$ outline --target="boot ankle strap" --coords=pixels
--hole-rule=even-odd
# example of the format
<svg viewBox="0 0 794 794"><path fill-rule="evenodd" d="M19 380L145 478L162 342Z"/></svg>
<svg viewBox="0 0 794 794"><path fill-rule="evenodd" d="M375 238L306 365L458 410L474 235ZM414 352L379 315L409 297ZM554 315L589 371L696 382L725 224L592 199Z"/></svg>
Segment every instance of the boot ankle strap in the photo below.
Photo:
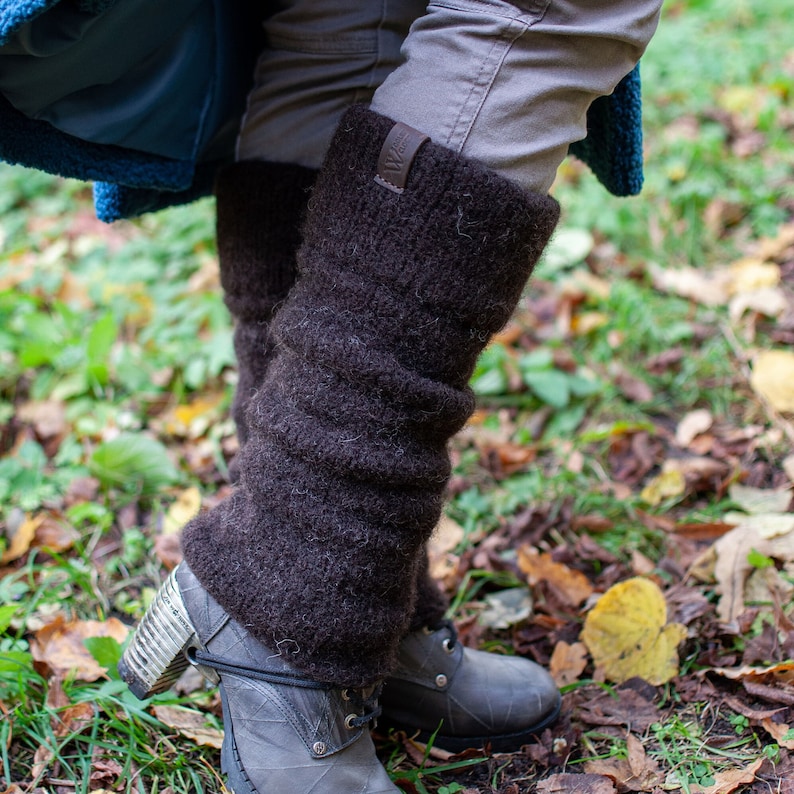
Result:
<svg viewBox="0 0 794 794"><path fill-rule="evenodd" d="M245 666L234 663L197 648L190 648L187 652L188 659L193 665L208 667L218 672L238 675L244 677L279 685L293 686L303 688L329 691L336 688L332 685L316 681L296 673L269 671Z"/></svg>
<svg viewBox="0 0 794 794"><path fill-rule="evenodd" d="M187 658L193 665L208 667L220 673L232 674L272 684L318 690L331 691L339 688L333 685L316 681L296 673L268 671L237 664L194 647L187 650ZM351 688L341 689L343 699L351 702L355 708L362 710L362 714L350 713L345 719L345 726L350 729L359 728L376 719L382 713L378 701L382 688L382 683L378 683L367 696L362 690Z"/></svg>

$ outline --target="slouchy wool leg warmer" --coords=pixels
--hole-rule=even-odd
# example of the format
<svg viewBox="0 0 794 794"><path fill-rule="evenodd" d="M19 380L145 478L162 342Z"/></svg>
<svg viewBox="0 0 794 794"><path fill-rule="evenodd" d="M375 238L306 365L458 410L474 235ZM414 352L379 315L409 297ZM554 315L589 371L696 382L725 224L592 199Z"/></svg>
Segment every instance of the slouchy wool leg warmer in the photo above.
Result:
<svg viewBox="0 0 794 794"><path fill-rule="evenodd" d="M225 302L235 322L234 344L238 365L238 380L232 404L232 413L240 446L246 443L248 436L246 413L248 402L261 385L273 354L274 342L270 329L270 324L277 308L286 297L297 276L296 257L301 238L301 229L311 188L318 172L301 166L261 161L242 161L222 169L216 181L216 228L221 281ZM447 601L423 564L418 570L416 610L410 626L411 630L437 624L445 613ZM229 479L235 483L239 478L239 460L235 457L229 465Z"/></svg>
<svg viewBox="0 0 794 794"><path fill-rule="evenodd" d="M405 177L408 164L400 133L384 150L377 182L381 149L395 123L359 106L343 117L312 197L298 262L300 277L274 319L272 330L277 347L262 386L248 406L249 438L240 455L241 484L226 502L193 520L184 531L185 558L201 583L231 615L315 680L343 686L363 686L388 675L414 609L423 545L439 517L450 467L446 443L471 415L475 402L467 384L478 356L492 334L506 322L558 218L558 204L548 197L529 194L488 170L428 141L419 148L403 186L390 180L393 166Z"/></svg>
<svg viewBox="0 0 794 794"><path fill-rule="evenodd" d="M284 300L296 277L295 256L301 240L300 232L311 187L318 172L300 166L260 161L240 161L220 171L215 186L217 240L221 281L226 305L235 321L234 344L238 365L238 381L232 406L240 446L247 441L246 408L251 397L262 383L274 347L269 327L276 307ZM230 472L233 480L237 480L236 461Z"/></svg>

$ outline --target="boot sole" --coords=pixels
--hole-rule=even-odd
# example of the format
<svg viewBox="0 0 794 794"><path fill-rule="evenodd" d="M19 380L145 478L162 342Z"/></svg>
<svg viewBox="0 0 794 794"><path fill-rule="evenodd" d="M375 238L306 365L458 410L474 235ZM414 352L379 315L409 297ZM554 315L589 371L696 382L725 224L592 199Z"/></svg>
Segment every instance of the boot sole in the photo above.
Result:
<svg viewBox="0 0 794 794"><path fill-rule="evenodd" d="M180 592L174 569L158 592L139 625L118 666L119 674L136 697L142 700L171 688L190 663L186 654L188 648L200 645Z"/></svg>

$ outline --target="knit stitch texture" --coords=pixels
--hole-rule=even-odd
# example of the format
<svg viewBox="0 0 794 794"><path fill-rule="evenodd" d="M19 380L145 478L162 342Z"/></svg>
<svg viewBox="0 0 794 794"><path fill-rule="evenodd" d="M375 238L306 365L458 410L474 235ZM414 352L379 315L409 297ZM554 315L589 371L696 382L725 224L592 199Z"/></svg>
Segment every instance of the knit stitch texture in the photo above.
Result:
<svg viewBox="0 0 794 794"><path fill-rule="evenodd" d="M387 676L413 612L424 544L439 517L450 466L446 443L472 413L475 401L467 384L482 348L511 315L527 279L558 219L559 207L552 198L530 194L478 164L428 142L419 152L403 194L397 195L374 182L378 152L393 122L358 106L344 116L311 199L303 245L298 256L299 278L271 325L276 349L262 386L248 406L249 440L240 453L240 485L226 502L193 520L184 531L185 558L202 584L232 616L314 679L342 686L362 686Z"/></svg>
<svg viewBox="0 0 794 794"><path fill-rule="evenodd" d="M216 225L220 275L226 305L235 321L234 344L238 365L238 378L232 408L241 447L248 439L246 411L250 399L263 382L274 347L270 326L276 308L286 297L297 276L296 255L301 237L300 231L311 187L316 177L316 171L301 166L260 161L242 161L221 169L215 186L216 204ZM234 482L237 478L237 466L234 460L229 473Z"/></svg>
<svg viewBox="0 0 794 794"><path fill-rule="evenodd" d="M227 167L220 172L215 188L217 208L217 236L221 281L224 291L224 299L235 321L234 342L238 365L238 379L232 407L240 447L245 444L249 435L246 414L249 402L261 386L274 352L274 341L269 327L275 312L293 285L297 276L296 257L301 237L300 231L311 187L316 178L316 171L297 166L259 161L242 161ZM417 599L409 630L438 625L443 617L449 602L429 574L425 556L417 571ZM239 481L239 462L236 456L229 464L229 477L232 483Z"/></svg>

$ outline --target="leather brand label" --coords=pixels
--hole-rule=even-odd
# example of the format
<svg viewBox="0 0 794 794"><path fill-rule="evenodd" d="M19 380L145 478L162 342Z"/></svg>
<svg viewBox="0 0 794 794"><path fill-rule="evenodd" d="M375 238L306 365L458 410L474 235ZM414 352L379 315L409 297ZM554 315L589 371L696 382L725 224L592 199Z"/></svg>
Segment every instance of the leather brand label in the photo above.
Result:
<svg viewBox="0 0 794 794"><path fill-rule="evenodd" d="M403 123L397 122L389 133L384 143L378 159L378 169L374 180L379 184L395 192L400 193L404 191L412 163L419 149L425 142L430 140L428 136Z"/></svg>

